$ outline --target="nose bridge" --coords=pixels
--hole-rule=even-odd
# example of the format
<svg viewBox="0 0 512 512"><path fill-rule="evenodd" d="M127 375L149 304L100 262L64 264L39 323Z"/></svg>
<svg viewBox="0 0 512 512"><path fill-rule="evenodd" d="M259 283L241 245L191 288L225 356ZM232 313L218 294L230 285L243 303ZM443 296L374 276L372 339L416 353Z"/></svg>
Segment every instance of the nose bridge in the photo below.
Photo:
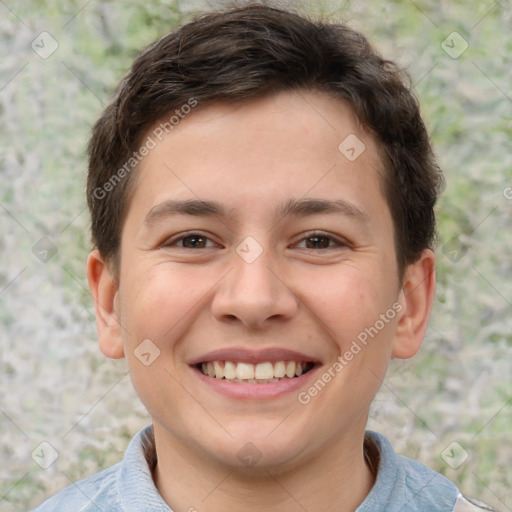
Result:
<svg viewBox="0 0 512 512"><path fill-rule="evenodd" d="M247 237L234 251L232 259L232 270L221 283L215 295L212 305L213 315L219 320L223 319L238 320L247 326L256 327L262 327L270 318L290 318L297 309L297 301L295 295L287 286L282 277L278 275L276 258L271 250L262 246L254 239Z"/></svg>

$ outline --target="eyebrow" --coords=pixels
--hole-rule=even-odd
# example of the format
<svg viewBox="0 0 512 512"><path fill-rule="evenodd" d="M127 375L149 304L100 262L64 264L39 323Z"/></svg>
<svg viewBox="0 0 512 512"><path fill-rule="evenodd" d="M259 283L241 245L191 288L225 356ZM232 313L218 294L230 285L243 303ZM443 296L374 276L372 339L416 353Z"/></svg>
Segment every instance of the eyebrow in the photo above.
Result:
<svg viewBox="0 0 512 512"><path fill-rule="evenodd" d="M301 200L291 199L281 208L279 212L281 216L305 216L324 213L331 214L340 214L357 220L366 224L370 223L369 216L362 210L354 204L345 200L330 200L306 198Z"/></svg>
<svg viewBox="0 0 512 512"><path fill-rule="evenodd" d="M216 216L225 218L229 216L226 209L219 203L213 201L195 200L186 200L182 201L172 200L168 200L157 205L150 210L146 216L144 222L147 225L151 225L164 218L175 215L208 216L206 217Z"/></svg>
<svg viewBox="0 0 512 512"><path fill-rule="evenodd" d="M341 199L337 200L331 200L307 198L303 199L291 199L284 204L278 211L278 216L281 218L288 216L296 216L301 217L318 214L340 214L354 219L365 224L369 224L370 220L367 214L353 203ZM174 200L168 200L153 207L145 217L144 224L149 225L154 224L163 219L173 215L184 215L226 218L232 216L232 210L228 212L226 208L218 202L201 200L186 200L182 201Z"/></svg>

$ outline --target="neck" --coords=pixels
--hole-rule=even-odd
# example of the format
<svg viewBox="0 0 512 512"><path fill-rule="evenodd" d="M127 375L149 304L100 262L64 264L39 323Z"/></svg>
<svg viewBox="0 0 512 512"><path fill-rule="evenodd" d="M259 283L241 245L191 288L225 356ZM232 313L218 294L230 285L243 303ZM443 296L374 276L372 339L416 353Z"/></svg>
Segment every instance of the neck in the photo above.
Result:
<svg viewBox="0 0 512 512"><path fill-rule="evenodd" d="M172 439L167 431L155 424L155 438L158 460L153 475L156 486L163 498L174 512L212 512L220 510L227 512L243 510L247 512L275 511L284 512L294 512L306 510L315 510L319 512L353 512L362 503L374 484L375 478L366 462L363 446L364 430L356 442L352 436L349 443L338 442L313 459L297 461L293 468L285 471L270 467L242 469L217 463L208 459L202 454L189 450Z"/></svg>

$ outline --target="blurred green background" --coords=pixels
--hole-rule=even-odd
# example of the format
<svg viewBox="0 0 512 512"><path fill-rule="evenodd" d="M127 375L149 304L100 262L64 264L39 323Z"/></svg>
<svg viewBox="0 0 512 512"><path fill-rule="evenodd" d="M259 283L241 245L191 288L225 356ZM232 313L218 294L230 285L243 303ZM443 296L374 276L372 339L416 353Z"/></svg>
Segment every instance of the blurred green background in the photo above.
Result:
<svg viewBox="0 0 512 512"><path fill-rule="evenodd" d="M208 10L226 2L62 0L0 1L0 232L0 351L0 510L26 511L61 488L118 461L132 435L150 420L132 389L124 362L106 360L96 347L94 318L83 265L89 248L89 222L84 195L86 162L84 152L91 128L135 56L145 46L200 10ZM439 205L438 288L431 326L421 354L411 361L393 361L387 379L376 400L369 426L389 436L397 452L413 457L448 476L465 492L504 510L512 510L512 278L512 122L512 3L508 1L318 1L310 2L283 2L316 14L342 20L365 33L382 53L401 64L409 73L447 181L447 189ZM40 467L31 456L41 442L51 443L59 457L47 470ZM457 460L445 456L453 449Z"/></svg>

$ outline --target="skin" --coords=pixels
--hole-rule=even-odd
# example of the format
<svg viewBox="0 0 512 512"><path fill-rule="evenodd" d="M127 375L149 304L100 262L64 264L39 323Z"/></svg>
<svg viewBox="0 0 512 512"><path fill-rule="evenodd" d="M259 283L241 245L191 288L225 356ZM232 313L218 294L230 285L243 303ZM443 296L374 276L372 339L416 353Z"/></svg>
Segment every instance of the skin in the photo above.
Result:
<svg viewBox="0 0 512 512"><path fill-rule="evenodd" d="M112 269L94 249L86 266L95 303L100 348L108 358L126 358L135 388L153 419L158 459L154 480L163 498L174 511L232 511L353 511L362 503L375 481L363 458L363 438L370 405L379 388L391 357L409 358L419 350L423 339L435 288L435 256L426 249L418 261L407 267L402 281L398 277L391 213L381 189L382 166L374 139L360 126L348 104L314 91L283 92L241 105L216 104L194 110L140 164L135 188L123 227L119 269ZM302 352L317 361L315 381L345 353L361 331L373 325L394 304L402 310L305 406L298 402L297 395L311 386L311 380L299 390L271 398L234 399L204 384L189 363L214 349L242 348L252 351L276 347ZM153 222L145 223L147 214L166 201L192 199L221 202L230 216L153 215ZM361 217L338 212L279 216L278 209L290 199L343 200L361 213ZM337 148L349 134L355 134L367 147L355 161L349 161ZM133 352L147 338L161 351L151 366L142 365ZM263 252L250 264L235 251L248 235L255 239ZM254 465L248 465L236 455L250 441L262 458ZM325 248L311 239L311 231L322 231ZM206 238L190 239L182 240L191 230Z"/></svg>

